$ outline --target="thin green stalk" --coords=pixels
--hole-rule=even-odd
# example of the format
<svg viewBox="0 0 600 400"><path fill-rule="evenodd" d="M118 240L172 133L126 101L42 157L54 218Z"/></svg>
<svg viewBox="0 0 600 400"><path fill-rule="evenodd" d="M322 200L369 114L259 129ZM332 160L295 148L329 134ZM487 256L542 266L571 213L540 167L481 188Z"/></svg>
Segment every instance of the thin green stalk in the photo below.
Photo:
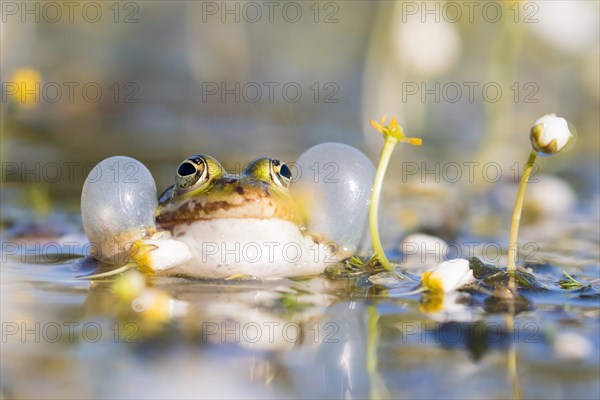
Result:
<svg viewBox="0 0 600 400"><path fill-rule="evenodd" d="M388 271L393 271L394 269L384 252L379 233L378 220L378 209L384 176L392 153L398 141L397 139L391 136L387 136L384 140L384 145L381 154L375 177L373 188L371 195L371 201L369 213L369 223L371 239L375 254L381 265Z"/></svg>
<svg viewBox="0 0 600 400"><path fill-rule="evenodd" d="M381 124L371 119L371 126L384 135L384 144L377 169L371 196L371 202L369 212L369 223L371 239L376 258L379 262L387 271L394 272L394 268L386 257L379 234L378 223L378 208L383 181L388 164L395 146L400 142L411 144L419 147L423 141L419 138L407 138L404 134L402 127L398 125L396 119L392 118L389 124L385 125L386 116L382 118Z"/></svg>
<svg viewBox="0 0 600 400"><path fill-rule="evenodd" d="M534 150L530 154L530 155L522 175L513 212L511 225L510 229L507 271L514 274L516 271L516 264L518 245L517 239L523 204L527 185L537 154Z"/></svg>

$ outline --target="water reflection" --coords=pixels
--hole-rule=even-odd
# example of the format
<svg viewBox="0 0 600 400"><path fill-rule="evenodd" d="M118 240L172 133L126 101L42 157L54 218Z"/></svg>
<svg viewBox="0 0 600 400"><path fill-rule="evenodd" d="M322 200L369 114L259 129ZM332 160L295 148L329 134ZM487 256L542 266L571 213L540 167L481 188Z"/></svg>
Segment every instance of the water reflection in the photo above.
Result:
<svg viewBox="0 0 600 400"><path fill-rule="evenodd" d="M71 279L77 272L67 264L27 264L8 262L2 268L3 367L3 395L19 397L43 397L47 388L66 397L220 397L387 398L430 397L445 387L451 387L457 397L508 397L517 383L514 378L545 364L537 355L553 349L546 341L539 321L531 312L515 316L514 332L504 329L505 321L496 316L483 313L479 294L465 302L469 294L447 299L452 304L446 311L424 307L418 296L393 298L373 291L367 280L331 279L323 276L304 280L255 281L251 280L210 282L176 278L128 276L101 282L88 282ZM562 383L577 392L594 389L594 380L580 381L577 386ZM598 369L597 362L580 367L582 379ZM543 318L547 324L557 324L556 311L548 310ZM580 310L597 322L599 315L588 307ZM61 340L53 341L57 324L63 332ZM586 337L600 331L592 325L587 325ZM21 323L31 332L22 337ZM470 308L471 318L461 318L467 315L463 306ZM543 392L543 386L535 386L535 393ZM519 360L519 374L510 369L517 366ZM32 373L37 377L34 385L30 379ZM594 342L595 355L600 343ZM369 291L376 293L369 301ZM425 381L431 385L416 384Z"/></svg>
<svg viewBox="0 0 600 400"><path fill-rule="evenodd" d="M373 388L373 369L367 366L366 352L372 351L374 328L371 317L366 318L364 305L356 302L340 302L336 294L346 285L320 277L309 280L261 282L256 281L210 282L171 278L150 279L147 285L140 285L138 273L128 273L111 282L92 283L84 304L87 318L111 318L116 319L123 341L135 343L136 352L156 352L161 343L169 348L179 342L213 351L229 353L237 355L251 354L246 377L249 381L278 387L283 386L295 393L301 393L309 397L331 396L349 398L365 398ZM365 345L369 340L371 349L366 350ZM318 382L307 387L304 382ZM145 308L139 304L145 299ZM315 367L306 368L307 363Z"/></svg>

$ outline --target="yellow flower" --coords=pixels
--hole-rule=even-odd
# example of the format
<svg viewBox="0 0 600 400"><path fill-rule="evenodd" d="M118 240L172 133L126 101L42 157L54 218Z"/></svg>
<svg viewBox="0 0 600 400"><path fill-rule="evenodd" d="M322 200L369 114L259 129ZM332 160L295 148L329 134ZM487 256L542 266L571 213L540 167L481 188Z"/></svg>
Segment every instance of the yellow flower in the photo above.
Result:
<svg viewBox="0 0 600 400"><path fill-rule="evenodd" d="M400 142L405 143L411 144L419 147L422 143L422 139L418 138L409 138L405 137L404 132L401 126L399 126L395 118L393 116L388 126L384 125L387 118L388 117L384 116L379 124L375 119L370 121L372 127L383 134L385 138L393 138Z"/></svg>
<svg viewBox="0 0 600 400"><path fill-rule="evenodd" d="M6 94L12 95L13 100L25 108L33 108L40 100L41 82L42 78L40 73L36 69L28 67L17 69L9 78L7 83L6 81L7 91L10 87L10 92Z"/></svg>

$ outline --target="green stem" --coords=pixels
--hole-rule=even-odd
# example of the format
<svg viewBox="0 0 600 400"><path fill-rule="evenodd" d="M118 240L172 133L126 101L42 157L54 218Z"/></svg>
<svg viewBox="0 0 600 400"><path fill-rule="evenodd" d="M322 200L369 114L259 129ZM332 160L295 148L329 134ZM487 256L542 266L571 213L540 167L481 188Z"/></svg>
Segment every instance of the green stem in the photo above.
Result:
<svg viewBox="0 0 600 400"><path fill-rule="evenodd" d="M398 141L397 139L391 136L384 136L384 145L381 154L375 177L373 188L371 195L371 202L369 212L369 223L371 239L376 258L385 269L389 271L394 271L393 267L387 258L383 249L379 233L378 222L378 210L380 197L384 176L392 153Z"/></svg>
<svg viewBox="0 0 600 400"><path fill-rule="evenodd" d="M522 175L513 212L510 230L507 270L510 274L516 272L516 264L518 245L517 241L520 222L524 198L528 181L537 155L536 151L532 151L530 155Z"/></svg>

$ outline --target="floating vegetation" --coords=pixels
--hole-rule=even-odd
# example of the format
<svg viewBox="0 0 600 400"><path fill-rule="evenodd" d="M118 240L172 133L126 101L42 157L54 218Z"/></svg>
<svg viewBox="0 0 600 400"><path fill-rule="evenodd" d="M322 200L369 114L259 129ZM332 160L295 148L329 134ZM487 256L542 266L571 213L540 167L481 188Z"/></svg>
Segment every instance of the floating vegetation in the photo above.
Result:
<svg viewBox="0 0 600 400"><path fill-rule="evenodd" d="M584 288L590 288L593 286L590 284L584 285L572 276L565 271L563 271L563 275L564 275L566 279L563 279L559 280L559 284L562 289L569 290L576 290Z"/></svg>
<svg viewBox="0 0 600 400"><path fill-rule="evenodd" d="M382 272L386 270L379 262L374 253L370 256L361 257L359 256L352 256L339 263L329 266L325 271L328 277L332 279L346 279L366 275L368 276Z"/></svg>
<svg viewBox="0 0 600 400"><path fill-rule="evenodd" d="M512 274L503 269L484 264L480 259L474 257L469 260L470 267L473 271L474 276L483 284L499 293L499 289L507 287ZM532 274L519 268L516 271L514 275L517 288L534 291L542 291L547 290L546 286L544 285Z"/></svg>

